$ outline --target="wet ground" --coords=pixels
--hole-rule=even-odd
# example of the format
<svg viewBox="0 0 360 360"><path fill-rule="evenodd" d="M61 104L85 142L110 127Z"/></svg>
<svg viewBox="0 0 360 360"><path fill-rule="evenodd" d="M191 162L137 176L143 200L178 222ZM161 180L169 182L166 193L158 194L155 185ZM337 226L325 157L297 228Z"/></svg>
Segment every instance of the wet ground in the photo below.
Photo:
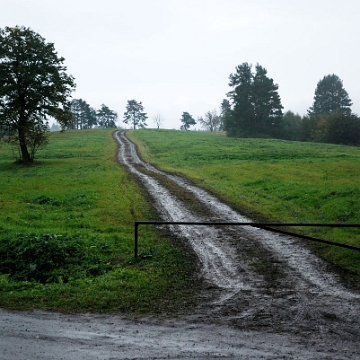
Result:
<svg viewBox="0 0 360 360"><path fill-rule="evenodd" d="M179 314L172 319L152 318L132 319L120 317L75 316L36 312L29 313L0 311L0 359L198 359L224 358L261 359L360 359L360 292L346 288L335 274L328 271L325 265L295 238L249 227L221 227L172 225L170 230L189 245L199 260L204 289L200 295L203 299L200 305L190 313ZM250 221L210 194L182 178L162 172L139 159L134 145L128 140L123 132L117 132L114 136L119 145L118 160L144 184L162 221L196 221L243 222Z"/></svg>
<svg viewBox="0 0 360 360"><path fill-rule="evenodd" d="M103 360L128 359L358 359L354 342L345 340L338 342L324 335L309 336L263 331L240 330L235 327L174 319L130 319L117 316L69 315L41 312L9 312L0 310L0 360L43 360L53 359L76 360L81 359L88 360L99 359Z"/></svg>

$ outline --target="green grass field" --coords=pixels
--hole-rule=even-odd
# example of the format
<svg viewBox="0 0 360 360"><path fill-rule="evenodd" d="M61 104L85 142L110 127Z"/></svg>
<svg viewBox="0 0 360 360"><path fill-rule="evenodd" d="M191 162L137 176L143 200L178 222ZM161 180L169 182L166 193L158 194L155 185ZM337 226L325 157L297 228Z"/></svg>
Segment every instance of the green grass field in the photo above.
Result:
<svg viewBox="0 0 360 360"><path fill-rule="evenodd" d="M223 134L217 133L164 130L139 130L127 132L137 144L144 159L164 170L186 176L199 185L209 190L245 214L256 220L263 220L281 222L327 223L360 223L360 148L316 143L306 143L269 139L244 139L228 138ZM330 246L316 246L310 245L330 263L341 269L346 269L360 278L360 253ZM360 246L360 228L309 228L305 227L292 230L329 240Z"/></svg>
<svg viewBox="0 0 360 360"><path fill-rule="evenodd" d="M135 261L133 256L134 220L151 218L155 216L141 189L131 176L117 163L116 156L117 145L112 138L112 130L83 130L51 133L48 147L38 152L35 164L30 166L15 165L11 149L4 142L0 144L0 306L11 308L34 308L88 311L165 311L192 303L191 290L194 286L189 277L192 272L191 266L169 238L155 229L144 227L141 231L140 259Z"/></svg>
<svg viewBox="0 0 360 360"><path fill-rule="evenodd" d="M116 145L110 130L84 130L51 133L48 147L38 152L36 163L30 166L15 165L11 148L0 142L0 306L17 309L41 308L67 311L130 312L164 312L194 304L196 285L191 276L194 270L190 261L167 234L150 227L142 227L141 232L140 258L136 261L133 255L134 221L158 218L138 183L116 161ZM127 132L137 142L143 158L165 170L184 175L215 194L245 214L257 219L286 222L299 222L360 223L360 149L355 147L258 139L232 139L220 134L166 130L138 130ZM360 282L360 253L333 247L310 245L326 260ZM360 229L313 229L305 228L295 230L326 239L360 246Z"/></svg>

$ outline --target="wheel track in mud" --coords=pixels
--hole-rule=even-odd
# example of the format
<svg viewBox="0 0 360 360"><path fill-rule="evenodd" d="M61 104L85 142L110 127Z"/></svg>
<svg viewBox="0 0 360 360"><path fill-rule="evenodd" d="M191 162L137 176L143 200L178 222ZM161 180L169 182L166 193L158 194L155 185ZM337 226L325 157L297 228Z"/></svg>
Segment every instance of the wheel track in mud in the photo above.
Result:
<svg viewBox="0 0 360 360"><path fill-rule="evenodd" d="M320 336L330 333L338 335L340 339L344 337L360 338L360 324L358 318L360 311L359 294L345 288L334 275L325 270L325 265L295 238L275 234L265 230L248 227L217 228L206 226L170 226L171 230L178 236L187 240L197 255L201 263L204 280L217 287L214 298L196 311L194 317L210 317L214 321L233 324L238 327L272 329L283 331L310 333ZM114 137L119 144L118 160L133 174L139 178L151 196L154 204L163 221L192 221L251 222L248 218L242 216L207 192L181 177L166 173L142 161L137 154L135 145L125 136L125 132L115 132ZM192 212L188 205L168 190L164 184L170 181L185 190L208 210L206 216ZM167 181L159 181L161 177Z"/></svg>
<svg viewBox="0 0 360 360"><path fill-rule="evenodd" d="M296 239L277 235L248 227L214 228L170 227L175 233L194 246L202 263L202 270L205 282L218 285L210 287L204 291L208 296L200 306L189 313L180 313L175 316L137 317L125 317L117 315L67 314L40 311L24 312L0 310L0 360L17 359L35 360L44 359L102 359L255 359L359 359L359 295L344 288L333 275L324 270L320 261L298 243ZM120 144L118 158L134 175L139 177L153 198L154 205L165 220L187 220L191 213L187 208L188 200L194 198L205 206L190 206L197 220L213 221L241 221L245 219L211 195L182 178L166 174L142 162L137 156L134 145L127 140L124 134L115 133L114 137ZM173 183L185 189L181 191L166 188ZM181 201L174 196L180 192ZM167 202L167 197L172 197L171 203ZM167 208L168 203L176 208ZM184 196L186 190L190 196Z"/></svg>

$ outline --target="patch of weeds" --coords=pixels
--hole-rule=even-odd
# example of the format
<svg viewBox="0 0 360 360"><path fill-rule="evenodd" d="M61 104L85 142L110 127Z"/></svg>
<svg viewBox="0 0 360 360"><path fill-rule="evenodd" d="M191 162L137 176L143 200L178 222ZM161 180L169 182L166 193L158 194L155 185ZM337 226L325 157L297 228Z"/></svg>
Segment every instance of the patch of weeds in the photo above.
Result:
<svg viewBox="0 0 360 360"><path fill-rule="evenodd" d="M61 241L54 235L47 234L42 236L31 235L27 236L20 236L15 240L2 240L0 244L0 273L5 274L9 274L12 279L16 281L37 281L43 283L59 281L57 270L66 264L69 260L79 252L80 244L68 244Z"/></svg>
<svg viewBox="0 0 360 360"><path fill-rule="evenodd" d="M45 195L41 195L36 197L30 201L34 204L43 205L47 205L60 206L62 203L62 201L60 201Z"/></svg>
<svg viewBox="0 0 360 360"><path fill-rule="evenodd" d="M68 206L84 206L89 205L91 204L91 200L89 198L86 194L78 194L61 200L44 194L35 197L29 200L26 200L26 202L38 205L42 205L61 206L63 205Z"/></svg>
<svg viewBox="0 0 360 360"><path fill-rule="evenodd" d="M78 194L72 197L68 200L68 205L79 206L90 205L91 201L90 200L86 194Z"/></svg>
<svg viewBox="0 0 360 360"><path fill-rule="evenodd" d="M57 235L46 234L41 236L35 235L19 236L14 240L2 240L0 243L0 274L8 276L12 281L33 281L43 283L63 283L75 278L91 276L97 276L106 273L109 267L106 256L109 252L109 244L103 244L98 247L94 246L89 246L79 237L71 238L67 238Z"/></svg>

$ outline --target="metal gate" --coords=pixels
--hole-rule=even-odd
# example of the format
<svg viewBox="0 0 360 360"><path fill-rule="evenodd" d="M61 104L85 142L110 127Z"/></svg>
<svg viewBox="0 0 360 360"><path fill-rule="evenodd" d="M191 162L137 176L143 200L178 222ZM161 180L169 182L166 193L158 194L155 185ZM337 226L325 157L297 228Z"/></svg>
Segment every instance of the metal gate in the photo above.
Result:
<svg viewBox="0 0 360 360"><path fill-rule="evenodd" d="M344 244L322 239L316 238L310 236L299 234L292 233L287 231L274 228L275 227L290 227L294 226L309 227L355 227L360 228L360 224L319 224L297 223L268 223L246 222L180 222L158 221L135 221L134 226L134 255L136 259L138 256L138 230L140 225L177 225L206 226L250 226L270 231L293 236L299 238L322 243L330 245L344 248L357 251L360 251L360 247Z"/></svg>

